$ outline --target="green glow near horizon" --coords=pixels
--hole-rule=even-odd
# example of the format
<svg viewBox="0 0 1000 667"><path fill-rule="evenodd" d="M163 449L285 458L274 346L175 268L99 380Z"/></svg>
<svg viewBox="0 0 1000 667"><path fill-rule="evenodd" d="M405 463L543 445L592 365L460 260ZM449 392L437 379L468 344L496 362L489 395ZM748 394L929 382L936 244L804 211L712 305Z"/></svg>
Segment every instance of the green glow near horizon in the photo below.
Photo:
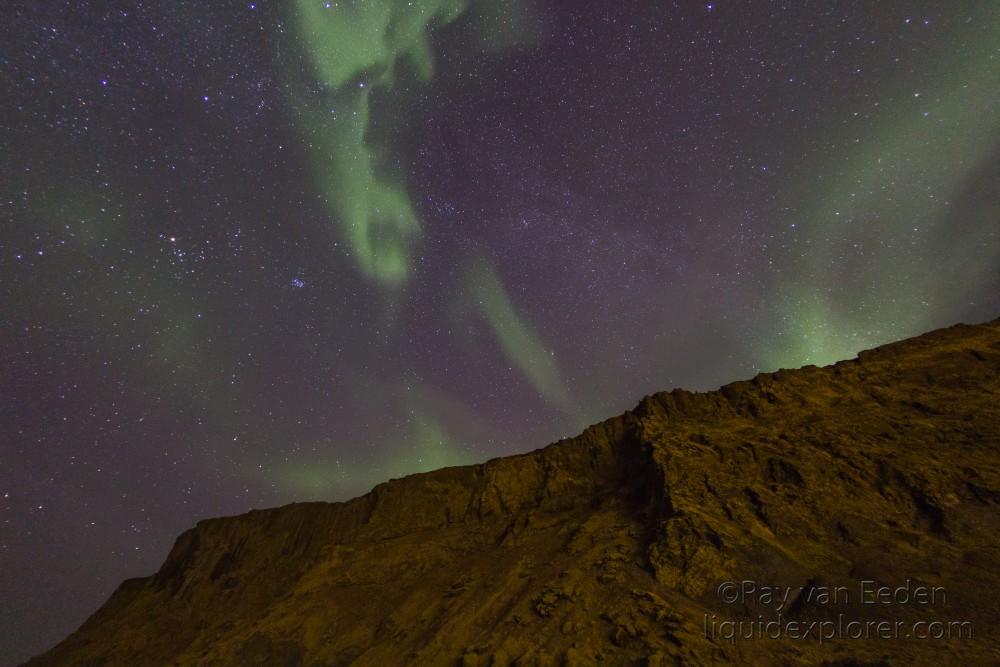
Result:
<svg viewBox="0 0 1000 667"><path fill-rule="evenodd" d="M761 358L765 369L796 367L808 363L820 365L855 356L858 350L919 333L931 326L941 304L960 303L970 284L988 280L1000 256L995 234L997 221L965 221L960 235L952 232L951 204L994 152L1000 139L1000 114L996 113L1000 86L1000 6L993 6L970 25L960 41L969 47L941 55L930 86L920 89L903 88L886 94L894 100L870 111L879 115L872 133L840 138L845 148L831 152L823 162L801 170L811 176L800 196L806 204L798 226L801 239L798 256L789 258L790 275L780 281L781 318L785 322L784 345L776 350L771 340ZM972 248L995 247L994 253L971 252ZM982 257L978 265L969 266L967 257ZM985 40L978 26L992 26ZM818 182L814 174L829 176Z"/></svg>
<svg viewBox="0 0 1000 667"><path fill-rule="evenodd" d="M469 452L461 448L436 414L447 409L434 395L434 391L424 392L418 391L412 395L401 397L395 402L395 414L405 415L405 424L382 435L389 451L380 451L374 463L323 454L290 460L277 465L273 477L283 491L291 493L298 499L328 499L360 495L378 484L390 479L451 466L468 464L474 462Z"/></svg>

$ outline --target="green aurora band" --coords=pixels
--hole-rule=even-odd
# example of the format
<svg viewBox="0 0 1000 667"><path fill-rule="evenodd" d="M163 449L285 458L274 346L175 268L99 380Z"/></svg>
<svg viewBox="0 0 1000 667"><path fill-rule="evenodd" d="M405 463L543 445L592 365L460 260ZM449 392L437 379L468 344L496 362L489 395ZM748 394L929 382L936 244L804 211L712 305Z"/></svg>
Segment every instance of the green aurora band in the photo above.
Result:
<svg viewBox="0 0 1000 667"><path fill-rule="evenodd" d="M467 11L466 0L369 0L363 3L296 0L294 20L295 31L321 86L325 105L298 104L300 127L307 144L313 174L325 197L327 206L362 273L382 286L393 287L403 284L409 276L411 249L421 233L421 223L407 193L403 179L385 174L393 155L372 140L372 98L392 100L391 113L406 116L406 103L399 103L409 87L409 80L399 75L402 68L419 83L429 83L435 71L428 31L450 24ZM477 3L473 17L482 49L499 49L532 39L526 6L516 1L503 8L507 20L502 20L496 3Z"/></svg>
<svg viewBox="0 0 1000 667"><path fill-rule="evenodd" d="M540 336L528 322L518 314L494 267L484 259L471 264L467 279L472 296L484 318L491 328L507 358L518 368L536 390L546 401L568 413L574 411L569 394L563 381L553 352L545 347Z"/></svg>
<svg viewBox="0 0 1000 667"><path fill-rule="evenodd" d="M430 24L446 25L463 13L463 3L456 0L440 0L416 3L375 0L359 4L343 2L328 3L315 0L298 0L296 7L296 28L318 79L330 94L331 109L305 111L302 128L309 144L315 177L362 273L382 284L396 285L406 281L409 266L410 246L421 227L403 184L377 174L378 151L368 143L370 119L370 99L373 90L393 88L397 65L405 59L422 81L429 81L433 72L433 60L426 32Z"/></svg>

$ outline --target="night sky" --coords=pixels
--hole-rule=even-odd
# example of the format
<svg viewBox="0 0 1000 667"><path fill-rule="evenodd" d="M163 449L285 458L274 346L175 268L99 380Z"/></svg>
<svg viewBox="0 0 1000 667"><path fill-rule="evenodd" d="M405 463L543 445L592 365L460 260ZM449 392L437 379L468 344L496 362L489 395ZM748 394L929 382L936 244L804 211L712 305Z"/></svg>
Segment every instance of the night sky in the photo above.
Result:
<svg viewBox="0 0 1000 667"><path fill-rule="evenodd" d="M18 660L48 647L77 627L124 578L154 573L177 535L200 519L308 499L346 500L391 477L535 449L635 405L644 394L680 386L701 391L763 371L853 357L856 351L959 321L983 321L1000 315L1000 2L958 0L881 2L545 2L430 0L79 3L32 0L0 8L0 368L0 662Z"/></svg>

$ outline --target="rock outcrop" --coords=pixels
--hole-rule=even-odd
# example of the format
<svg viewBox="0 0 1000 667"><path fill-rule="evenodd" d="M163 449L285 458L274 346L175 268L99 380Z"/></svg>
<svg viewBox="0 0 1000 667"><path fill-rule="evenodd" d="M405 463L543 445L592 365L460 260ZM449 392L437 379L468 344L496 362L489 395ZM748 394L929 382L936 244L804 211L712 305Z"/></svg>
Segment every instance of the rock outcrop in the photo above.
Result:
<svg viewBox="0 0 1000 667"><path fill-rule="evenodd" d="M646 397L634 410L536 452L392 480L347 503L304 503L202 522L182 535L154 576L126 581L78 631L28 665L467 665L841 665L1000 664L1000 393L1000 320L977 326L960 325L872 350L834 365L763 374L705 394L678 390Z"/></svg>

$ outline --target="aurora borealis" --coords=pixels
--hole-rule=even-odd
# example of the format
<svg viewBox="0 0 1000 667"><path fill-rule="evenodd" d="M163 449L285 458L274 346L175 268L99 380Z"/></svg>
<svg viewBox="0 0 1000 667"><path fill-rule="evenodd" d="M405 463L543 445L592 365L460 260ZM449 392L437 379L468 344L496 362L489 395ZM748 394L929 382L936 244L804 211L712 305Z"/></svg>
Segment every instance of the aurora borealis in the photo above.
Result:
<svg viewBox="0 0 1000 667"><path fill-rule="evenodd" d="M178 533L203 518L301 500L349 498L390 477L534 449L634 405L645 394L674 387L704 390L774 368L828 363L873 346L959 321L980 321L1000 316L1000 9L996 2L514 2L297 0L293 2L14 3L3 11L0 282L3 369L0 523L0 654L14 661L41 650L76 627L124 578L153 572Z"/></svg>

